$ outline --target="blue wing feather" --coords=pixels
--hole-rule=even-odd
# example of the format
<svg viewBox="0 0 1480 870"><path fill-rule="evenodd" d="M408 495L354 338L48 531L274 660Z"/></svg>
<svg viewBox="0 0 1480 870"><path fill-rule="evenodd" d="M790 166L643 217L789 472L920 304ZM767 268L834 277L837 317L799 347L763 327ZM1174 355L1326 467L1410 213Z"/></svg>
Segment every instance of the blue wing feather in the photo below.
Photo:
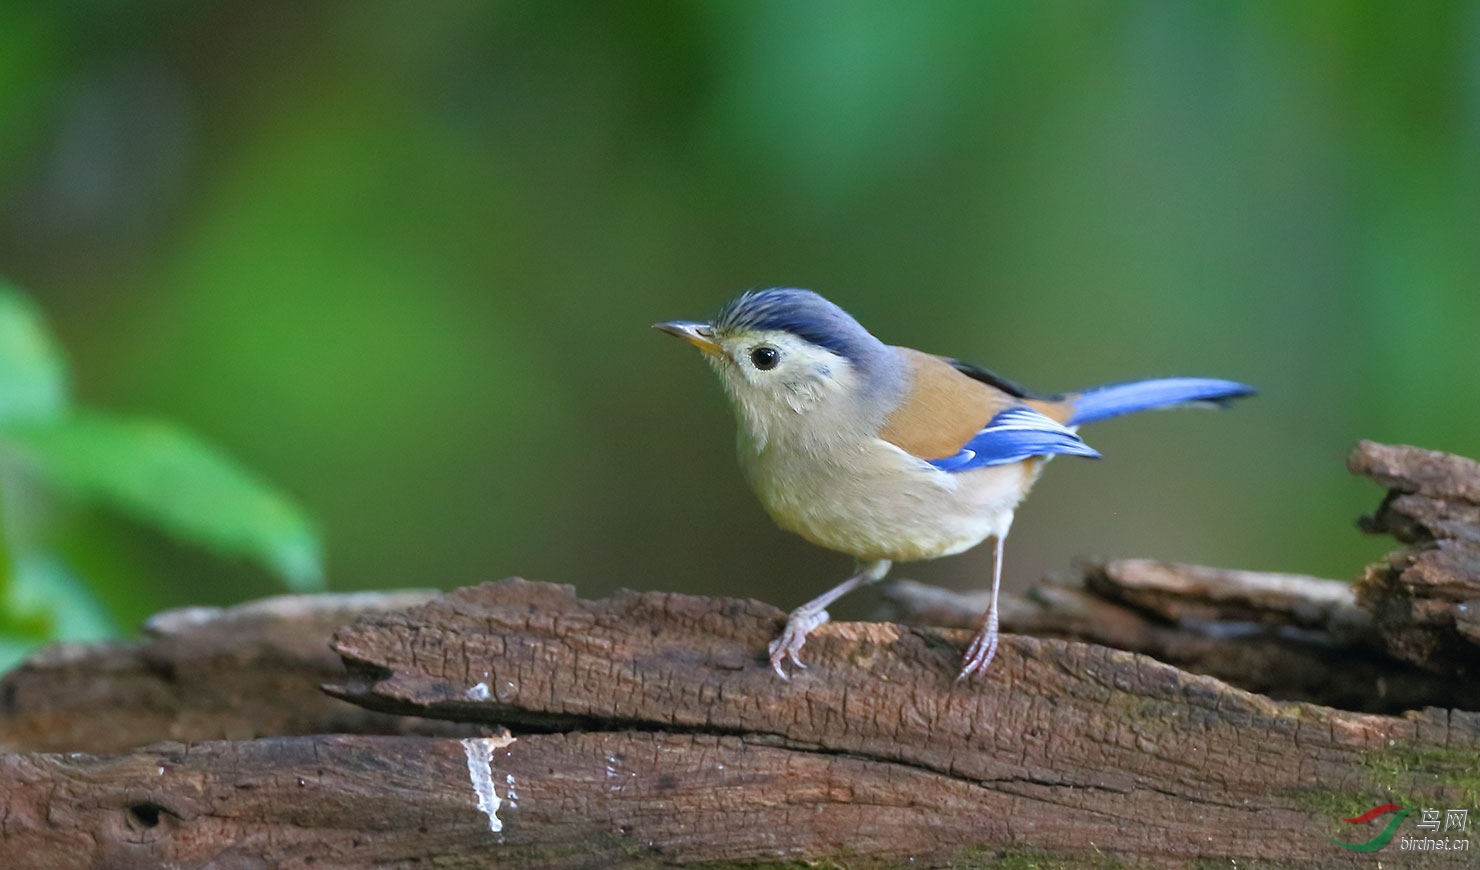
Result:
<svg viewBox="0 0 1480 870"><path fill-rule="evenodd" d="M947 472L962 472L982 467L1009 464L1036 456L1063 454L1099 458L1100 454L1081 440L1074 432L1044 415L1024 406L1018 406L1001 411L953 456L927 461L932 465Z"/></svg>
<svg viewBox="0 0 1480 870"><path fill-rule="evenodd" d="M1168 378L1104 386L1087 391L1073 400L1074 412L1069 424L1081 425L1129 413L1174 405L1203 404L1226 405L1234 399L1252 394L1256 391L1248 385L1224 380L1197 378Z"/></svg>

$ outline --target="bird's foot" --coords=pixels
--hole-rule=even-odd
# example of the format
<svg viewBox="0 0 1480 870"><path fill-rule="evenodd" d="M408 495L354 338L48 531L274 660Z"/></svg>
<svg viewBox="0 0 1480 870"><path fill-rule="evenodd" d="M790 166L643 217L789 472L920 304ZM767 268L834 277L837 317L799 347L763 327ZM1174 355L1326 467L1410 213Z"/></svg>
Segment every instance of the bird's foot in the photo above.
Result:
<svg viewBox="0 0 1480 870"><path fill-rule="evenodd" d="M798 654L803 647L807 636L813 630L829 621L829 614L824 610L810 610L804 606L791 614L782 633L769 644L770 665L782 679L789 681L789 677L783 667L784 660L788 658L798 668L803 669L807 667L799 658Z"/></svg>
<svg viewBox="0 0 1480 870"><path fill-rule="evenodd" d="M1000 637L995 612L987 623L975 636L965 655L962 668L957 678L959 682L977 673L985 673L995 655Z"/></svg>

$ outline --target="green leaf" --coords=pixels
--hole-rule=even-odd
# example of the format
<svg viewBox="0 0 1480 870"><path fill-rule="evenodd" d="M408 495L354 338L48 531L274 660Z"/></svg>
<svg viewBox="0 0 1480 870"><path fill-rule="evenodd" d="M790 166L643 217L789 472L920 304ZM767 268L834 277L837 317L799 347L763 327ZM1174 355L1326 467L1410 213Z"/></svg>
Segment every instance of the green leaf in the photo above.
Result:
<svg viewBox="0 0 1480 870"><path fill-rule="evenodd" d="M7 604L8 611L13 621L21 625L43 625L45 638L67 641L92 641L114 636L118 631L101 603L88 587L77 578L62 560L46 554L32 554L18 559L15 570L15 580Z"/></svg>
<svg viewBox="0 0 1480 870"><path fill-rule="evenodd" d="M0 281L0 422L24 419L55 419L65 409L67 402L66 368L62 355L48 333L39 311L32 302L5 282Z"/></svg>
<svg viewBox="0 0 1480 870"><path fill-rule="evenodd" d="M36 647L51 641L94 641L117 635L117 628L96 596L71 571L60 559L44 554L31 554L17 560L12 584L0 605L0 672L10 668Z"/></svg>
<svg viewBox="0 0 1480 870"><path fill-rule="evenodd" d="M241 555L258 560L276 572L295 590L310 591L323 588L320 542L308 519L290 500L199 439L177 427L161 422L123 420L84 412L60 420L20 422L0 428L0 447L36 469L45 480L82 500L113 507L181 539L227 555Z"/></svg>

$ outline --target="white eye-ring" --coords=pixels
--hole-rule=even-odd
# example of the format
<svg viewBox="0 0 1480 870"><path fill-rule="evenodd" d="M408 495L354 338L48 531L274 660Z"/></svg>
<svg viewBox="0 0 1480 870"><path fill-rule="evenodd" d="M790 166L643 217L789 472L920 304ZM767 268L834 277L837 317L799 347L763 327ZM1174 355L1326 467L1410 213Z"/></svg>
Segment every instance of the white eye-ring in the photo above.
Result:
<svg viewBox="0 0 1480 870"><path fill-rule="evenodd" d="M776 367L780 359L780 352L775 348L769 345L761 345L752 349L750 353L750 360L755 368L762 371L767 371Z"/></svg>

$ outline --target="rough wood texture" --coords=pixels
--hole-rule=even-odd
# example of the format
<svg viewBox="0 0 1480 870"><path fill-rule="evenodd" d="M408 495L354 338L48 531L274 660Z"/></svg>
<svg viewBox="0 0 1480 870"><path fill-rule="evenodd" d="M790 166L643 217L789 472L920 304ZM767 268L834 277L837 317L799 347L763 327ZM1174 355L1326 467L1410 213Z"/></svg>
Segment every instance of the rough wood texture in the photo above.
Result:
<svg viewBox="0 0 1480 870"><path fill-rule="evenodd" d="M364 613L407 607L427 601L437 593L417 592L275 597L231 608L192 608L159 613L147 623L142 641L53 645L0 678L0 750L108 752L165 740L194 741L335 732L374 733L454 733L449 725L375 713L323 695L320 684L344 678L343 664L326 644L334 629Z"/></svg>
<svg viewBox="0 0 1480 870"><path fill-rule="evenodd" d="M1439 710L1404 718L1347 713L1304 704L1280 704L1136 655L1076 643L1009 636L988 679L956 683L955 666L970 633L879 624L833 624L820 629L807 648L810 669L782 684L758 656L783 619L781 612L760 603L630 592L599 601L581 601L569 588L509 581L460 591L418 609L364 619L335 638L355 678L336 692L377 709L549 730L634 728L673 733L741 736L745 742L811 755L840 756L891 766L918 787L964 795L961 803L932 797L934 828L869 846L870 857L944 862L972 848L1173 865L1209 857L1344 863L1324 835L1338 832L1337 814L1351 815L1397 795L1456 807L1472 800L1480 748L1480 716ZM841 834L837 818L815 811L772 816L750 807L721 826L730 831L745 818L767 832L804 825L815 848L780 848L760 840L726 857L752 859L836 857L854 834ZM848 778L809 783L799 776L777 787L857 801ZM674 803L673 832L698 828ZM911 790L898 796L907 805L924 797Z"/></svg>
<svg viewBox="0 0 1480 870"><path fill-rule="evenodd" d="M812 668L784 685L757 656L783 614L759 603L633 592L584 602L567 588L508 581L463 590L410 611L369 617L338 635L337 647L352 660L351 681L337 691L378 707L510 726L517 739L313 736L161 746L113 756L39 754L0 756L0 833L18 866L339 866L441 864L445 866L604 866L831 859L840 864L937 866L1002 856L1179 867L1197 859L1257 859L1283 866L1357 866L1363 862L1324 839L1350 835L1338 818L1387 800L1446 807L1475 805L1480 715L1437 710L1395 719L1271 701L1139 656L1082 644L1009 637L988 680L956 684L953 667L969 633L872 624L826 625L808 647Z"/></svg>
<svg viewBox="0 0 1480 870"><path fill-rule="evenodd" d="M1480 810L1480 713L1434 708L1393 717L1269 699L1137 654L1071 641L1008 636L987 678L958 683L953 676L969 631L875 623L840 623L821 627L803 653L811 667L783 684L761 658L784 614L758 602L650 593L583 601L568 587L509 580L466 589L402 610L371 609L334 636L345 670L332 669L333 694L379 713L356 721L333 712L287 718L291 729L335 722L375 731L409 713L427 729L483 736L321 735L163 744L111 754L0 753L0 855L16 867L389 867L747 866L776 861L827 866L1054 866L1372 866L1374 856L1344 851L1326 839L1366 840L1382 823L1356 827L1339 820L1379 804ZM1044 587L1085 605L1042 612L1061 626L1110 623L1104 634L1174 645L1194 626L1224 626L1196 639L1206 661L1237 647L1239 625L1264 638L1262 668L1277 672L1290 661L1280 635L1340 637L1386 665L1443 685L1446 678L1388 656L1389 633L1328 583L1128 562L1088 567L1077 586ZM57 669L54 703L35 664L0 713L0 726L37 738L36 712L51 703L59 716L104 718L111 697L125 710L147 691L109 692L108 650L87 657L100 685L84 687L86 669ZM223 620L195 650L259 650L221 655L200 682L226 678L233 660L252 671L266 658L250 620ZM181 702L132 737L172 734L195 702ZM310 653L279 703L303 704L300 678L324 665ZM1453 490L1426 484L1406 494L1434 499L1450 522ZM307 623L264 648L314 646ZM1423 866L1470 866L1474 855L1428 855ZM242 702L272 707L274 683L255 676L265 696ZM1417 603L1437 587L1409 584L1398 590ZM272 733L262 712L248 717L254 735ZM171 659L177 670L194 659L187 647ZM122 685L149 685L129 667Z"/></svg>
<svg viewBox="0 0 1480 870"><path fill-rule="evenodd" d="M1480 672L1480 462L1409 446L1392 446L1363 441L1349 457L1348 467L1389 487L1389 494L1374 514L1362 520L1364 530L1389 533L1413 545L1368 568L1357 586L1358 603L1371 614L1387 647L1394 655L1434 672L1470 683Z"/></svg>
<svg viewBox="0 0 1480 870"><path fill-rule="evenodd" d="M1191 672L1217 677L1238 687L1281 700L1299 700L1364 712L1392 713L1433 706L1480 710L1480 685L1436 674L1390 655L1369 614L1358 608L1351 584L1291 575L1261 574L1145 560L1082 560L1074 572L1045 579L1021 596L1003 597L1003 629L1009 632L1084 641L1145 654ZM895 581L885 588L888 617L913 625L974 626L988 602L986 592L959 593L908 581Z"/></svg>
<svg viewBox="0 0 1480 870"><path fill-rule="evenodd" d="M738 866L819 860L822 867L937 866L990 867L1002 858L1017 859L1007 866L1189 866L1192 861L1171 855L1268 856L1257 867L1371 866L1325 841L1325 832L1347 836L1325 811L1268 807L1217 810L1118 783L1079 796L1066 785L1004 779L983 785L921 767L864 757L787 748L732 735L628 731L526 734L501 747L505 740L463 741L430 738L326 736L159 746L120 756L0 756L6 855L23 868L288 867L573 867ZM468 754L485 767L498 799L495 832L470 781Z"/></svg>

